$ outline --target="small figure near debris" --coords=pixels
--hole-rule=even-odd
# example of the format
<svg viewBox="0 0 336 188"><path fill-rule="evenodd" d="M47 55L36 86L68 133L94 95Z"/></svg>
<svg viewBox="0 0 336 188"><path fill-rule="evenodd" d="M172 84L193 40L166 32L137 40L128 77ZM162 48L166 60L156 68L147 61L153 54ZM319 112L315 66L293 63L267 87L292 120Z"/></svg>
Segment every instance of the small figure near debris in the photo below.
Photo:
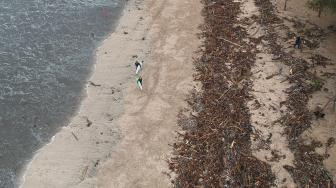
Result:
<svg viewBox="0 0 336 188"><path fill-rule="evenodd" d="M142 67L143 63L143 61L140 62L140 64L137 60L135 63L136 70L136 74L138 74Z"/></svg>
<svg viewBox="0 0 336 188"><path fill-rule="evenodd" d="M142 77L141 76L137 78L136 81L137 84L141 91L142 89Z"/></svg>
<svg viewBox="0 0 336 188"><path fill-rule="evenodd" d="M323 108L319 106L317 106L314 111L315 112L313 112L316 118L317 119L324 118L325 117L325 113L323 112Z"/></svg>
<svg viewBox="0 0 336 188"><path fill-rule="evenodd" d="M301 49L302 40L300 36L299 36L297 37L296 38L296 39L295 43L294 48Z"/></svg>

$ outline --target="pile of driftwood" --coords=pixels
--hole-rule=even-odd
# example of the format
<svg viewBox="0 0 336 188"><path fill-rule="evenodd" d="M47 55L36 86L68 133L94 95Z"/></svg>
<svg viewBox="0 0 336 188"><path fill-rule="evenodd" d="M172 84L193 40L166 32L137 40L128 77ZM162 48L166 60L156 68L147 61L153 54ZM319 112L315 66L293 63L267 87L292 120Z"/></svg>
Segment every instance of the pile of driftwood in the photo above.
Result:
<svg viewBox="0 0 336 188"><path fill-rule="evenodd" d="M197 72L194 79L202 84L202 91L193 93L188 101L192 111L187 119L180 117L179 123L184 131L179 133L177 142L173 145L174 155L169 161L170 168L176 175L173 182L176 187L270 187L273 183L274 177L271 172L270 166L252 156L250 136L253 134L247 102L252 99L249 93L251 86L250 76L251 67L255 61L256 45L242 41L247 35L245 29L239 26L237 17L240 12L240 3L233 0L203 0L204 5L203 14L205 22L202 26L202 32L200 36L204 42L200 49L201 57L195 61Z"/></svg>
<svg viewBox="0 0 336 188"><path fill-rule="evenodd" d="M261 13L260 17L256 18L262 24L267 26L268 32L265 37L271 47L273 55L277 57L277 59L287 64L290 68L290 73L287 79L291 84L291 87L286 91L288 95L287 101L285 103L288 109L286 114L281 119L281 124L285 126L285 133L289 141L289 147L294 154L295 159L294 166L284 166L291 173L296 184L300 187L333 187L335 186L330 175L323 165L323 161L326 156L319 155L315 152L315 148L321 146L321 143L317 142L313 142L308 145L303 143L299 136L310 127L313 113L309 111L307 106L309 98L313 92L321 89L323 83L309 70L315 66L325 66L328 59L318 55L311 56L312 64L303 59L295 57L288 53L285 53L281 46L279 45L277 40L279 37L274 26L282 22L277 16L270 0L256 0L256 4L259 8ZM307 41L310 39L316 40L315 35L311 35L309 31L304 37ZM318 29L319 33L324 33L319 29ZM307 48L312 48L308 44Z"/></svg>

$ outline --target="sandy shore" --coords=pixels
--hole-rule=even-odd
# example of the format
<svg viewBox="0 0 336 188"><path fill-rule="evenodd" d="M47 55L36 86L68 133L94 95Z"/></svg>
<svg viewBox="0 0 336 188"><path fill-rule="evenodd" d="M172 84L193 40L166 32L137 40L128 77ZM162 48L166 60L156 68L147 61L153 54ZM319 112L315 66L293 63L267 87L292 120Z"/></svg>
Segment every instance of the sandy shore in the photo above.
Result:
<svg viewBox="0 0 336 188"><path fill-rule="evenodd" d="M41 148L23 173L24 179L21 187L28 188L108 187L169 187L170 183L168 177L162 172L167 171L166 161L171 151L169 145L174 139L174 133L177 129L176 118L178 111L184 107L184 98L193 85L192 80L193 67L192 62L192 57L199 44L196 34L201 20L200 11L202 6L197 1L161 0L151 0L146 2L131 0L126 7L115 32L108 37L97 50L95 69L89 82L87 90L87 96L83 101L79 111L70 124L55 135L52 142ZM134 63L136 55L145 61L143 75L144 91L139 91L135 86Z"/></svg>
<svg viewBox="0 0 336 188"><path fill-rule="evenodd" d="M199 41L196 36L201 19L200 13L201 5L199 2L190 0L185 1L175 0L153 0L148 2L147 11L149 14L150 27L148 31L148 37L150 41L150 52L146 60L145 68L143 72L144 84L144 91L140 93L134 87L130 87L127 91L128 95L125 98L125 112L118 122L125 137L112 155L111 160L106 163L98 175L98 187L166 187L170 187L170 182L168 176L163 172L168 172L168 167L165 160L168 159L171 152L171 148L168 144L174 143L174 132L178 129L176 123L178 113L185 105L184 100L188 92L193 86L192 76L193 70L192 56L199 45Z"/></svg>
<svg viewBox="0 0 336 188"><path fill-rule="evenodd" d="M201 2L189 0L149 0L145 2L138 0L130 0L115 32L103 42L97 51L96 67L87 88L87 97L83 102L79 112L70 125L64 128L56 135L51 143L42 148L28 166L25 172L23 187L31 188L96 187L171 187L166 160L171 156L172 149L169 145L175 142L175 133L178 129L176 121L178 112L186 106L184 99L193 86L193 58L200 41L196 36L198 28L202 21L200 12L202 7ZM284 0L273 2L278 9L277 16L284 20L283 26L276 30L278 42L287 53L310 62L311 55L320 54L330 59L330 64L318 67L312 66L311 71L325 83L320 91L315 92L309 102L309 109L312 113L318 105L324 107L325 118L313 119L311 128L305 131L298 139L307 146L315 140L322 144L311 152L326 156L322 167L327 169L330 175L336 182L336 148L333 142L330 146L329 140L335 139L335 112L329 102L336 94L335 81L336 65L335 46L336 34L328 29L328 25L335 25L334 16L317 17L315 13L307 8L304 1L296 0L288 1L287 10L282 12ZM275 177L275 186L294 187L299 185L299 179L284 167L297 166L298 152L292 149L290 142L285 134L285 125L278 121L289 109L281 104L289 98L287 90L293 85L287 79L292 73L288 64L273 59L272 48L265 39L256 47L261 51L256 54L257 58L251 71L252 91L253 99L248 104L254 134L251 138L253 155L269 165ZM304 33L297 28L294 21L298 21L309 29L316 25L329 32L319 42L319 48L309 49L306 45L302 51L292 49L294 39L287 39L287 33ZM250 23L245 26L250 38L258 38L267 34L269 28L260 24L251 18L262 15L261 7L258 8L253 0L241 0L243 13L239 15L241 19L250 19ZM144 90L138 90L135 85L134 62L137 58L145 61L142 73Z"/></svg>

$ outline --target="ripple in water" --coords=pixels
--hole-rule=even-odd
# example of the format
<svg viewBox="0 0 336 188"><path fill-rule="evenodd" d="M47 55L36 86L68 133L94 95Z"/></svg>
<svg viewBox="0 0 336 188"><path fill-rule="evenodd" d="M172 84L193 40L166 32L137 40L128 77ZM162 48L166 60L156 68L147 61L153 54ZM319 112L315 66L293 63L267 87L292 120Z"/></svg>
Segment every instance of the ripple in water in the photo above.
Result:
<svg viewBox="0 0 336 188"><path fill-rule="evenodd" d="M18 174L37 149L50 140L50 139L60 127L65 125L69 119L76 111L83 94L83 88L92 68L92 55L98 43L104 39L111 29L121 11L124 4L121 0L33 0L29 1L17 0L0 0L0 187L8 188L15 187Z"/></svg>

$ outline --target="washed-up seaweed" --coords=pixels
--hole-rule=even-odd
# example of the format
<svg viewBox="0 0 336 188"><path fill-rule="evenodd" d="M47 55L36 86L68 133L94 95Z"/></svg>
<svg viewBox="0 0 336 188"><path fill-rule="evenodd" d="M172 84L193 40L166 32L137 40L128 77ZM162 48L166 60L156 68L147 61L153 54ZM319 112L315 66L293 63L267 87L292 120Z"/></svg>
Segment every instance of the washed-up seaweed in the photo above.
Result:
<svg viewBox="0 0 336 188"><path fill-rule="evenodd" d="M288 77L288 80L291 86L287 91L288 97L285 103L288 109L286 114L281 119L281 123L285 128L285 135L287 136L289 143L289 147L295 155L294 166L284 166L291 174L298 187L333 187L335 186L330 175L323 165L323 160L327 157L317 154L314 149L319 146L314 143L310 144L306 144L300 139L300 135L309 128L310 128L313 114L309 110L307 106L310 95L321 88L321 81L313 74L309 72L310 67L308 62L303 59L295 57L288 53L286 53L278 43L277 39L279 38L277 32L275 32L274 25L279 23L272 3L268 0L256 0L256 5L258 6L261 13L260 18L260 22L267 26L268 32L265 37L271 47L273 55L279 57L278 60L286 63L290 68L290 73ZM324 65L327 60L321 56L313 56L312 59L314 65ZM315 37L316 29L306 34L307 40L311 37Z"/></svg>
<svg viewBox="0 0 336 188"><path fill-rule="evenodd" d="M274 179L270 166L254 157L251 150L251 139L252 129L247 102L252 98L249 92L251 87L250 75L251 67L255 61L256 44L244 42L244 38L248 37L245 29L239 26L237 17L240 12L240 3L232 0L203 0L204 7L203 11L204 23L200 36L204 42L200 49L200 58L195 60L196 71L195 80L202 84L202 91L193 93L187 101L191 109L189 117L180 115L178 123L184 131L178 133L177 142L173 145L174 155L168 162L171 170L175 174L173 184L177 187L272 187Z"/></svg>
<svg viewBox="0 0 336 188"><path fill-rule="evenodd" d="M310 57L310 58L312 62L313 66L312 64L313 68L315 66L323 66L325 68L329 63L330 65L330 59L327 58L323 56L318 54L315 54Z"/></svg>

